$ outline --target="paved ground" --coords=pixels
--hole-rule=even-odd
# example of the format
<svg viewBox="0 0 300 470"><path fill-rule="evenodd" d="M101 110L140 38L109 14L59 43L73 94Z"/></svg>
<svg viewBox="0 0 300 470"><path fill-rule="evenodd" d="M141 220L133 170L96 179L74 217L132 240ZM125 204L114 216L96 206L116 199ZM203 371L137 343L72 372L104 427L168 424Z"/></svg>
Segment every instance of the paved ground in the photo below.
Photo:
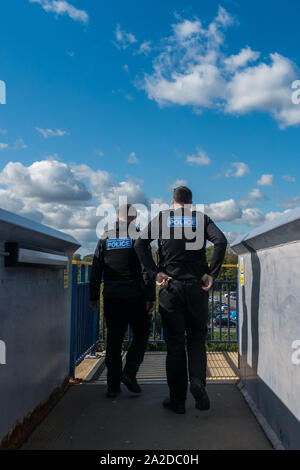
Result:
<svg viewBox="0 0 300 470"><path fill-rule="evenodd" d="M135 396L124 390L119 400L108 400L105 396L105 385L98 382L93 383L72 386L67 393L23 446L23 450L74 449L118 450L135 450L139 449L154 450L248 449L272 449L270 444L248 407L235 384L209 384L208 389L212 402L211 411L201 412L195 409L193 399L189 396L186 415L176 415L162 408L161 401L167 394L167 384L147 384L143 386L144 391L142 396Z"/></svg>

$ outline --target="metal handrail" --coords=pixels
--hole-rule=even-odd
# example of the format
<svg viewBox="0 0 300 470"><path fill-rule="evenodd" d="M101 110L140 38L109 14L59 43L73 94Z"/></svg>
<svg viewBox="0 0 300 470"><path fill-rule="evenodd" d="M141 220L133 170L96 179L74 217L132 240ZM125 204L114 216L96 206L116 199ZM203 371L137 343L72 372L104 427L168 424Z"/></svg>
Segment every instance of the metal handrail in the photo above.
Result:
<svg viewBox="0 0 300 470"><path fill-rule="evenodd" d="M11 254L7 252L4 252L0 251L0 256L7 257Z"/></svg>
<svg viewBox="0 0 300 470"><path fill-rule="evenodd" d="M77 265L81 265L92 266L92 262L88 262L82 261L73 260L72 263L72 264ZM224 264L223 263L222 268L239 268L239 264Z"/></svg>
<svg viewBox="0 0 300 470"><path fill-rule="evenodd" d="M82 261L72 260L72 264L75 265L81 265L88 266L92 266L92 262L88 262Z"/></svg>

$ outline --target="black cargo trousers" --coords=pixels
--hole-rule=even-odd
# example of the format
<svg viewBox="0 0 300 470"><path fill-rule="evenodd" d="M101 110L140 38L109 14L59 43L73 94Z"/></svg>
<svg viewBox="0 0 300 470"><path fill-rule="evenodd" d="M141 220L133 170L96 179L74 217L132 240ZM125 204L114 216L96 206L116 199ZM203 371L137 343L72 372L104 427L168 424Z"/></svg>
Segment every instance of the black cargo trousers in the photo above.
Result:
<svg viewBox="0 0 300 470"><path fill-rule="evenodd" d="M122 359L121 355L122 349L122 345L128 326L130 326L133 334L133 338L126 356L126 363L124 368L124 372L131 377L135 377L140 365L144 358L150 331L150 321L151 319L146 310L146 301L144 296L127 298L104 297L104 313L106 322L107 330L106 361L107 371L107 383L109 388L115 389L120 386L120 380L122 372Z"/></svg>
<svg viewBox="0 0 300 470"><path fill-rule="evenodd" d="M206 352L206 345L208 314L208 292L203 291L201 281L196 280L186 281L171 280L167 288L161 288L159 296L159 307L164 329L164 334L167 346L167 355L166 364L167 378L170 391L170 399L174 401L181 402L186 400L188 383L188 374L191 381L196 378L202 380L206 385L206 367L207 363Z"/></svg>

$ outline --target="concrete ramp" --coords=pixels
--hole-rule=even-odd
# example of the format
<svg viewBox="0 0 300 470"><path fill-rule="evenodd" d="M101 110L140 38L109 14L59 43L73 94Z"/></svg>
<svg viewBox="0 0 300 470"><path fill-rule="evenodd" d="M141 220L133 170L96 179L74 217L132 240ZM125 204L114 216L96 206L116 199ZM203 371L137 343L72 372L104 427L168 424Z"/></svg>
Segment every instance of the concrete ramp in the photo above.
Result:
<svg viewBox="0 0 300 470"><path fill-rule="evenodd" d="M167 384L144 384L142 396L136 396L127 391L124 386L121 396L116 400L107 399L105 395L106 388L104 384L94 382L89 384L74 385L70 389L23 446L23 450L73 450L77 449L88 450L190 450L253 449L271 450L271 445L247 405L235 384L209 384L208 389L212 404L212 409L206 412L195 410L193 398L189 396L186 415L176 415L162 408L161 402L168 394Z"/></svg>

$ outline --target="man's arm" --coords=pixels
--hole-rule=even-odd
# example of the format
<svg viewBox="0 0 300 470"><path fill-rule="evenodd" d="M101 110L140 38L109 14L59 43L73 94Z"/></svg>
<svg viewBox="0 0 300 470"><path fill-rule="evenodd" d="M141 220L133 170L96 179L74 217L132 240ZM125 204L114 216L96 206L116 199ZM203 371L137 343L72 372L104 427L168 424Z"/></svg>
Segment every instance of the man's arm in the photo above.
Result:
<svg viewBox="0 0 300 470"><path fill-rule="evenodd" d="M227 239L221 231L208 216L205 216L205 235L206 239L213 243L214 247L214 251L211 263L210 270L209 274L215 279L216 279L218 275L222 265L226 251L227 245Z"/></svg>
<svg viewBox="0 0 300 470"><path fill-rule="evenodd" d="M91 271L90 286L90 300L91 304L95 307L95 306L99 300L100 296L100 286L104 265L104 260L103 241L101 238L98 242L95 252Z"/></svg>
<svg viewBox="0 0 300 470"><path fill-rule="evenodd" d="M154 262L150 246L151 243L156 235L158 240L159 236L159 216L155 217L141 233L140 237L136 241L134 245L135 250L137 254L141 264L147 272L149 277L149 281L155 281L158 273L159 272L158 268Z"/></svg>
<svg viewBox="0 0 300 470"><path fill-rule="evenodd" d="M144 293L146 300L150 302L154 302L156 299L156 291L155 282L152 277L152 279L151 279L147 271L144 267L142 264L142 274L144 285ZM152 253L151 248L149 245L148 248L152 258Z"/></svg>
<svg viewBox="0 0 300 470"><path fill-rule="evenodd" d="M148 273L144 267L143 265L142 268L142 274L143 278L144 288L143 290L147 305L147 313L151 316L153 312L155 307L156 299L156 285L154 280L150 278ZM149 246L148 248L150 252L151 251L151 247Z"/></svg>

